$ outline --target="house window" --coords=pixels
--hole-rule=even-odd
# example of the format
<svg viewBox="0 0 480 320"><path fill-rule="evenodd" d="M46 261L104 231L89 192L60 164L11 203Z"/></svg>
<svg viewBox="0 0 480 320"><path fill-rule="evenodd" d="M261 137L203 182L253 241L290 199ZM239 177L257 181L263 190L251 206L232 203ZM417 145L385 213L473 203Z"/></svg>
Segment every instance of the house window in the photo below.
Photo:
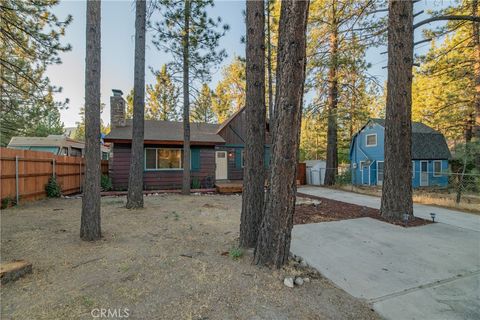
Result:
<svg viewBox="0 0 480 320"><path fill-rule="evenodd" d="M367 147L376 146L377 144L377 134L367 134L366 137L366 145Z"/></svg>
<svg viewBox="0 0 480 320"><path fill-rule="evenodd" d="M183 168L182 163L182 149L164 148L145 148L145 170L177 170Z"/></svg>
<svg viewBox="0 0 480 320"><path fill-rule="evenodd" d="M434 177L438 177L441 176L442 172L442 161L438 160L434 160L436 161L433 161L433 175Z"/></svg>

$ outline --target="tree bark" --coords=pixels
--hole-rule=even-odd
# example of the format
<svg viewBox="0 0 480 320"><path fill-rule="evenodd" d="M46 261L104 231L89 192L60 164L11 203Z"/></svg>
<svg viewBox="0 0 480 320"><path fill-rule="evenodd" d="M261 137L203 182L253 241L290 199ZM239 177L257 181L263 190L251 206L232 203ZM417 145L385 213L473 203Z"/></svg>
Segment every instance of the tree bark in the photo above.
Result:
<svg viewBox="0 0 480 320"><path fill-rule="evenodd" d="M101 1L87 1L86 24L85 94L85 173L84 192L82 200L82 208L80 234L81 240L91 241L101 239L100 194L101 160L100 147L100 90L101 68Z"/></svg>
<svg viewBox="0 0 480 320"><path fill-rule="evenodd" d="M274 115L273 90L272 67L271 39L270 21L271 17L271 11L270 0L266 0L267 4L267 25L266 29L267 35L267 62L268 84L268 98L269 122L270 126L273 126Z"/></svg>
<svg viewBox="0 0 480 320"><path fill-rule="evenodd" d="M388 65L387 96L384 149L384 178L381 202L381 213L384 218L390 219L403 220L403 214L413 215L411 168L411 147L412 127L411 122L412 88L413 46L413 1L389 0L388 29Z"/></svg>
<svg viewBox="0 0 480 320"><path fill-rule="evenodd" d="M475 108L474 127L474 131L473 135L475 140L480 141L480 22L472 22L474 47L475 57L474 75L475 83L475 98L474 102ZM478 17L478 0L472 0L472 14L474 17ZM480 169L480 155L476 155L475 162L477 169Z"/></svg>
<svg viewBox="0 0 480 320"><path fill-rule="evenodd" d="M263 212L265 175L264 161L265 127L266 114L265 103L265 14L263 1L246 1L246 22L247 26L246 43L246 122L245 158L244 179L240 232L240 247L255 247L258 236L258 232L262 219Z"/></svg>
<svg viewBox="0 0 480 320"><path fill-rule="evenodd" d="M308 14L309 1L286 0L282 2L279 29L279 37L277 63L277 75L275 117L273 133L270 185L267 195L262 223L255 251L254 263L280 268L288 260L295 205L296 189L296 170L298 158L298 152L305 76L306 56L306 29Z"/></svg>
<svg viewBox="0 0 480 320"><path fill-rule="evenodd" d="M143 208L143 180L144 158L144 121L145 99L145 46L146 24L146 1L142 0L136 0L135 41L134 87L132 145L130 169L127 200L126 207L129 209Z"/></svg>
<svg viewBox="0 0 480 320"><path fill-rule="evenodd" d="M326 169L324 183L326 185L334 185L336 176L338 172L338 161L337 138L337 115L338 93L338 81L337 74L338 62L337 64L338 56L338 29L336 15L336 11L335 0L332 4L332 17L330 39L330 62L328 80L329 85L328 102L328 117L327 140Z"/></svg>
<svg viewBox="0 0 480 320"><path fill-rule="evenodd" d="M189 37L190 11L191 5L190 0L185 0L184 19L183 51L183 119L184 137L183 160L183 171L182 190L182 194L186 195L190 194L190 121L189 116L190 110L189 75Z"/></svg>

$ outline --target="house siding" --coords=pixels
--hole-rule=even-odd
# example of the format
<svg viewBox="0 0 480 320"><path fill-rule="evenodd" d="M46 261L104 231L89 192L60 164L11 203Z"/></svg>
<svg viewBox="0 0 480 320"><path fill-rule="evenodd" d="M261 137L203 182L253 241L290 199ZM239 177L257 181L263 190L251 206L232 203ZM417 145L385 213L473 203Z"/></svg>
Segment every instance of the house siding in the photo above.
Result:
<svg viewBox="0 0 480 320"><path fill-rule="evenodd" d="M384 161L384 129L381 125L371 122L356 134L352 142L350 153L352 176L352 184L359 185L377 185L377 169L378 161ZM421 161L427 161L428 181L428 187L446 187L448 184L448 176L447 174L449 165L447 159L412 159L412 169L416 173L412 178L412 188L420 188L420 175ZM377 134L377 146L366 146L366 137L370 134ZM434 176L433 171L434 161L441 161L442 175L438 177ZM363 180L362 177L362 170L360 167L360 161L367 161L368 159L371 163L369 167L363 170ZM406 174L401 172L397 174ZM355 168L353 164L357 164Z"/></svg>
<svg viewBox="0 0 480 320"><path fill-rule="evenodd" d="M119 144L115 143L113 146L113 157L110 158L110 163L112 183L115 190L126 190L128 187L128 181L131 153L131 144ZM144 190L150 190L181 189L182 184L183 170L150 170L144 171ZM212 187L209 182L214 182L215 176L215 151L214 147L200 147L192 146L192 149L199 149L199 160L198 169L192 170L191 175L192 182L198 178L202 188L208 187ZM145 148L182 148L181 144L177 146L167 145L146 145Z"/></svg>

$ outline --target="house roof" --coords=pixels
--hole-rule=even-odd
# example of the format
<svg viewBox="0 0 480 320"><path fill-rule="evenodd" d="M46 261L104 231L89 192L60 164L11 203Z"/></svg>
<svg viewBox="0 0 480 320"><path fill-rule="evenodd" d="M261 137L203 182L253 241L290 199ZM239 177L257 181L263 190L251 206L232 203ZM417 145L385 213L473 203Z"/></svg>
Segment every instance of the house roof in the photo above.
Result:
<svg viewBox="0 0 480 320"><path fill-rule="evenodd" d="M156 141L183 142L183 123L174 121L145 120L144 133L144 141ZM192 143L217 143L221 144L225 142L222 137L217 134L219 124L197 123L190 123L191 137L190 139ZM109 134L105 137L104 141L121 140L132 140L132 120L126 120L125 126L112 128Z"/></svg>
<svg viewBox="0 0 480 320"><path fill-rule="evenodd" d="M426 160L443 159L451 159L451 154L446 142L445 137L438 131L420 122L412 122L412 159L422 159ZM385 128L385 119L380 119L374 118L369 120ZM359 132L369 123L367 123Z"/></svg>

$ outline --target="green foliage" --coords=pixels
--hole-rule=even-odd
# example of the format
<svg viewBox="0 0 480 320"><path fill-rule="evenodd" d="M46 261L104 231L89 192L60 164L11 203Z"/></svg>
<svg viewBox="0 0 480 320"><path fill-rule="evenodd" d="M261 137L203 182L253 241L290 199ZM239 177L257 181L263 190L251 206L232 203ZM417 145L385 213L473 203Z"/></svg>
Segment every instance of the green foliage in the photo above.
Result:
<svg viewBox="0 0 480 320"><path fill-rule="evenodd" d="M191 112L191 122L213 123L217 122L216 121L216 116L213 110L212 105L212 92L208 85L203 83L201 91L194 103L193 108Z"/></svg>
<svg viewBox="0 0 480 320"><path fill-rule="evenodd" d="M199 178L197 177L193 177L195 178L192 178L191 184L191 188L194 189L200 189L201 187L201 183Z"/></svg>
<svg viewBox="0 0 480 320"><path fill-rule="evenodd" d="M412 119L426 124L443 133L449 140L466 141L474 123L475 80L474 71L474 64L476 60L473 42L473 35L472 24L461 21L452 21L435 31L425 31L425 37L432 37L437 34L448 33L440 44L433 40L429 51L419 59L421 63L419 68L415 68L412 89L413 94L412 109ZM471 7L472 1L460 1L459 6L445 8L444 14L459 15L466 15L471 14Z"/></svg>
<svg viewBox="0 0 480 320"><path fill-rule="evenodd" d="M229 250L229 256L234 260L236 260L242 257L244 253L242 249L237 247L235 247Z"/></svg>
<svg viewBox="0 0 480 320"><path fill-rule="evenodd" d="M80 141L84 141L85 139L85 108L81 107L79 114L81 117L81 121L76 123L77 126L72 135L72 139L74 139ZM104 125L102 118L101 120L101 133L107 134L110 132L110 128L108 125ZM103 113L105 107L105 103L101 103L100 108L100 112Z"/></svg>
<svg viewBox="0 0 480 320"><path fill-rule="evenodd" d="M61 188L56 179L54 176L51 176L45 186L45 190L48 198L56 198L61 196Z"/></svg>
<svg viewBox="0 0 480 320"><path fill-rule="evenodd" d="M2 199L1 200L0 208L2 209L5 209L16 204L14 199L13 199L9 197L6 197Z"/></svg>
<svg viewBox="0 0 480 320"><path fill-rule="evenodd" d="M351 184L352 180L352 174L351 170L346 170L344 171L339 173L335 181L337 185L346 185Z"/></svg>
<svg viewBox="0 0 480 320"><path fill-rule="evenodd" d="M102 175L101 178L101 189L104 191L109 191L113 189L111 178L107 175Z"/></svg>
<svg viewBox="0 0 480 320"><path fill-rule="evenodd" d="M0 125L1 137L0 144L3 146L7 144L12 136L21 135L26 136L56 134L63 132L63 125L60 121L58 109L65 107L68 100L61 103L54 101L53 94L62 90L50 84L45 72L48 65L62 63L58 56L59 52L71 50L69 45L64 46L60 43L60 39L65 33L65 29L70 23L73 17L67 16L64 21L60 21L51 11L54 6L58 4L58 0L30 1L3 0L0 9L1 48L0 71L2 91L0 103Z"/></svg>
<svg viewBox="0 0 480 320"><path fill-rule="evenodd" d="M145 118L153 120L175 121L179 120L180 116L178 109L180 92L178 87L173 82L170 74L167 69L167 65L163 65L160 71L156 73L156 84L147 86L147 100L145 114Z"/></svg>
<svg viewBox="0 0 480 320"><path fill-rule="evenodd" d="M244 60L238 57L235 57L232 63L223 68L222 73L222 78L218 83L212 98L212 104L213 110L219 122L223 122L239 109L245 106L246 88L246 65Z"/></svg>
<svg viewBox="0 0 480 320"><path fill-rule="evenodd" d="M159 0L152 3L152 7L154 11L160 18L155 21L155 18L150 19L149 26L154 32L152 43L159 49L171 54L174 59L168 64L173 73L178 74L182 73L184 67L183 58L184 36L186 27L185 23L187 8L189 12L188 23L189 21L188 36L189 49L188 54L189 72L191 80L199 80L203 82L209 81L211 70L218 65L226 56L225 50L217 51L220 39L229 28L227 24L222 25L222 21L220 17L214 19L207 16L207 9L214 6L214 0L192 0L188 1L178 0ZM190 8L185 7L190 3Z"/></svg>

